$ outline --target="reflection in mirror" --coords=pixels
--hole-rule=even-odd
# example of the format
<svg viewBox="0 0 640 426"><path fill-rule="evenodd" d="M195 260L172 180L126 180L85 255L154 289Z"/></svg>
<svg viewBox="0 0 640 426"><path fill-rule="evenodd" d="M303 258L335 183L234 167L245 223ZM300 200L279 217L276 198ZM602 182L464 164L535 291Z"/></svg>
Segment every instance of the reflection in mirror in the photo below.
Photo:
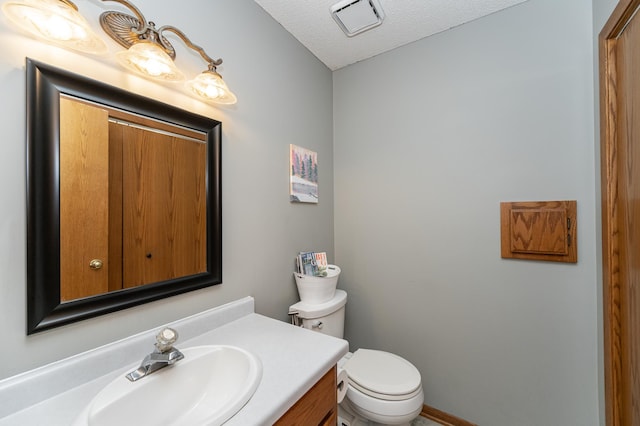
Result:
<svg viewBox="0 0 640 426"><path fill-rule="evenodd" d="M99 105L94 105L63 95L60 100L60 224L61 302L206 272L206 202L205 198L206 152L204 134L175 126L169 123L150 123L142 117ZM90 230L78 234L75 229Z"/></svg>
<svg viewBox="0 0 640 426"><path fill-rule="evenodd" d="M32 61L27 59L28 128L28 334L145 302L221 283L220 128L219 121L206 118Z"/></svg>

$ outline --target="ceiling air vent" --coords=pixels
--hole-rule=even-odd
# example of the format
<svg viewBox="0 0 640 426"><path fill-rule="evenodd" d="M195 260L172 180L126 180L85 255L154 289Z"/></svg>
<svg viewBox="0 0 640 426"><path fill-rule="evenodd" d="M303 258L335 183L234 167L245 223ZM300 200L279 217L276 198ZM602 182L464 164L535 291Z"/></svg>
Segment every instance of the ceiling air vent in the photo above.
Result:
<svg viewBox="0 0 640 426"><path fill-rule="evenodd" d="M384 13L377 0L344 0L334 4L331 8L331 13L334 19L347 36L351 37L355 35L375 27L381 24L384 18Z"/></svg>

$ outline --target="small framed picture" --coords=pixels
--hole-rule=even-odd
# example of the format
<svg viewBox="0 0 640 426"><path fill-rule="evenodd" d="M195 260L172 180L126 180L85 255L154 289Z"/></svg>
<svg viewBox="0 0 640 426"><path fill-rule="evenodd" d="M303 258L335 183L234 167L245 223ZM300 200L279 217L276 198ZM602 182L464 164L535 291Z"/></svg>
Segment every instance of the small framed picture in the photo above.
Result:
<svg viewBox="0 0 640 426"><path fill-rule="evenodd" d="M304 203L318 203L318 172L317 153L313 151L291 144L290 147L290 201Z"/></svg>

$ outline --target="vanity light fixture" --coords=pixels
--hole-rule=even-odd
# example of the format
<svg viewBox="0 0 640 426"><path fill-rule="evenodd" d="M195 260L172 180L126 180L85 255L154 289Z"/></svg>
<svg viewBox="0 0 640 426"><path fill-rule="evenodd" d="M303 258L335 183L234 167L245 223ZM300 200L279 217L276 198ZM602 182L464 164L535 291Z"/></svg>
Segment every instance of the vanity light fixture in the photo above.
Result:
<svg viewBox="0 0 640 426"><path fill-rule="evenodd" d="M101 26L108 35L127 50L117 53L116 57L119 63L126 68L145 77L163 81L175 82L184 80L184 75L176 66L174 62L176 54L175 49L167 39L163 36L163 32L168 31L178 36L185 44L189 48L196 51L208 64L208 69L186 83L186 87L195 95L206 101L221 104L235 104L237 100L236 96L231 92L216 69L222 63L222 59L214 60L206 54L203 48L195 44L180 30L174 26L166 25L156 29L154 22L146 20L138 8L125 0L101 0L118 2L131 10L135 16L114 11L108 11L101 14L100 19Z"/></svg>
<svg viewBox="0 0 640 426"><path fill-rule="evenodd" d="M5 2L2 6L2 10L9 20L22 29L35 36L46 41L86 53L103 54L107 52L107 47L103 40L95 34L74 3L69 0L12 0Z"/></svg>

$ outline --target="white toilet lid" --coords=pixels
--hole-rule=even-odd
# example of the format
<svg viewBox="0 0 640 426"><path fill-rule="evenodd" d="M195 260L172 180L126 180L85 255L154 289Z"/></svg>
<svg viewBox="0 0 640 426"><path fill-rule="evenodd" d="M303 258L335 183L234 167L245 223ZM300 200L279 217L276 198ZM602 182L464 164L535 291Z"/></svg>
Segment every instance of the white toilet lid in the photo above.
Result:
<svg viewBox="0 0 640 426"><path fill-rule="evenodd" d="M372 396L381 397L385 399L401 399L412 395L421 388L421 377L419 371L408 361L394 354L378 350L358 349L343 367L347 374L351 383L360 390Z"/></svg>

